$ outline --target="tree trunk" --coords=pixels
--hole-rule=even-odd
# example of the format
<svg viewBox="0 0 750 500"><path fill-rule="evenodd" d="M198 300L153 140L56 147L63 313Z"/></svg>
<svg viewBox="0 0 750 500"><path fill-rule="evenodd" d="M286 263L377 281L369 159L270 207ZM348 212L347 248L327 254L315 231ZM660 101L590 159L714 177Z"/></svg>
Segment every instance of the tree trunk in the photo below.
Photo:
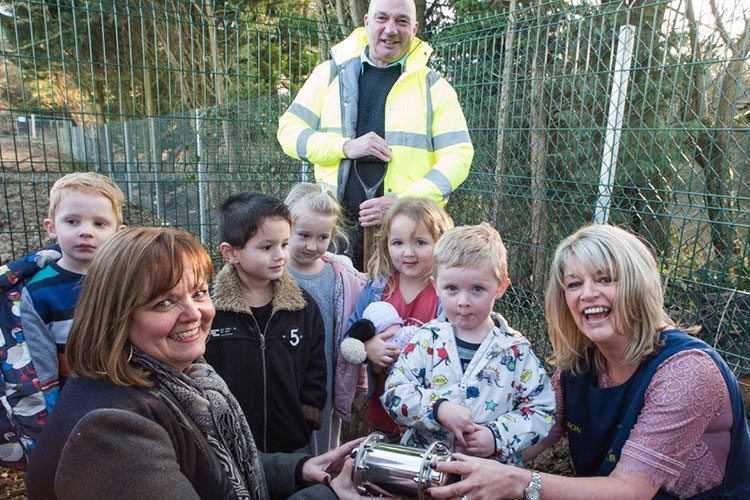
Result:
<svg viewBox="0 0 750 500"><path fill-rule="evenodd" d="M417 14L416 20L418 23L419 29L423 30L427 30L427 25L425 17L426 7L426 0L415 0L416 12L416 16Z"/></svg>
<svg viewBox="0 0 750 500"><path fill-rule="evenodd" d="M713 135L704 132L698 139L698 153L695 160L704 168L705 186L704 200L711 225L712 244L717 256L725 256L727 252L738 253L734 240L735 233L731 214L738 209L734 192L734 182L729 150L731 135L731 128L734 122L733 116L736 106L744 62L750 49L750 19L747 18L745 28L736 43L730 40L723 29L721 19L717 17L717 26L724 35L731 57L721 78L721 88L718 94L718 103ZM719 15L713 0L711 4L715 15Z"/></svg>
<svg viewBox="0 0 750 500"><path fill-rule="evenodd" d="M222 118L222 131L225 154L225 159L228 163L227 170L230 174L235 170L236 160L232 144L229 116L231 112L227 104L226 97L225 80L223 72L223 66L220 62L217 45L216 20L213 7L212 0L204 0L205 16L206 21L212 60L212 64L217 108Z"/></svg>
<svg viewBox="0 0 750 500"><path fill-rule="evenodd" d="M513 57L517 0L510 0L508 15L508 19L504 41L502 61L502 70L500 86L500 100L498 110L497 130L496 159L494 174L494 178L497 185L496 193L494 197L491 215L495 225L498 225L503 204L503 176L505 172L505 131L509 117L509 101L512 90L509 83L513 73L514 58Z"/></svg>
<svg viewBox="0 0 750 500"><path fill-rule="evenodd" d="M345 17L343 2L343 0L335 0L335 8L337 16L337 21L339 25L343 25L347 24Z"/></svg>
<svg viewBox="0 0 750 500"><path fill-rule="evenodd" d="M701 120L700 107L705 90L704 75L700 70L698 63L702 61L702 54L698 28L693 7L693 0L686 0L686 17L688 21L689 29L688 34L691 47L691 56L690 60L692 68L697 68L690 73L692 83L687 100L686 112L684 114L684 121Z"/></svg>
<svg viewBox="0 0 750 500"><path fill-rule="evenodd" d="M364 14L367 13L368 5L368 0L349 0L351 18L352 22L355 26L362 26Z"/></svg>
<svg viewBox="0 0 750 500"><path fill-rule="evenodd" d="M656 252L660 253L668 251L669 241L669 217L664 208L670 205L662 197L671 195L671 184L675 174L667 164L664 168L656 169L651 173L638 171L632 171L633 189L627 189L630 206L626 208L631 214L629 222L630 228L653 243ZM637 32L634 68L652 68L654 69L633 72L631 95L642 95L647 97L658 95L658 89L652 87L660 81L658 73L663 49L652 41L661 39L661 32L667 4L649 4L647 0L638 0L631 5L631 11L636 13L642 20ZM633 113L633 119L638 120L645 133L652 134L648 130L655 130L668 121L654 112L654 106L648 105ZM647 148L654 142L650 136L648 140L636 140L637 148L633 154L634 158L645 164L650 162L654 153ZM624 158L625 163L631 159Z"/></svg>
<svg viewBox="0 0 750 500"><path fill-rule="evenodd" d="M329 29L331 23L327 14L327 6L325 0L320 0L314 3L315 9L319 20L317 24L318 26L318 33L320 33L317 46L318 56L320 61L326 60L328 56L328 41L330 38ZM340 0L336 0L337 10L340 5Z"/></svg>
<svg viewBox="0 0 750 500"><path fill-rule="evenodd" d="M705 193L704 198L711 225L712 244L717 256L724 256L727 251L736 254L738 249L733 243L734 235L731 213L737 210L736 200L733 194L733 173L728 150L731 136L732 116L737 97L738 85L744 61L735 59L727 64L727 68L723 76L716 119L714 127L713 137L704 134L699 142L700 152L707 160L701 163L704 167L705 185Z"/></svg>
<svg viewBox="0 0 750 500"><path fill-rule="evenodd" d="M546 168L547 157L546 153L547 143L547 113L548 107L544 92L544 73L546 54L546 46L538 36L535 51L535 62L532 79L532 109L530 147L531 209L530 242L535 255L531 277L531 289L536 289L543 284L546 268L546 263L543 257L543 252L539 251L539 247L547 242L547 232L548 226L546 204L547 175Z"/></svg>

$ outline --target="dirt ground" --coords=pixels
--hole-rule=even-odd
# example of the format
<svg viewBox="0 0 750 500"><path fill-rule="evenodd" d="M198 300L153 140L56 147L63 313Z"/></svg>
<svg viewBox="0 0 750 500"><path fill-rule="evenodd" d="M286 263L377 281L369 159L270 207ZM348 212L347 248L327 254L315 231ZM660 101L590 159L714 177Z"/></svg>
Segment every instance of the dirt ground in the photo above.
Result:
<svg viewBox="0 0 750 500"><path fill-rule="evenodd" d="M45 216L48 205L48 192L51 185L60 175L60 164L56 157L45 151L41 141L4 136L0 136L0 172L2 182L0 189L0 264L9 261L14 255L18 257L50 241L41 239L46 235L43 231L42 221Z"/></svg>
<svg viewBox="0 0 750 500"><path fill-rule="evenodd" d="M26 499L26 490L24 482L24 473L25 472L7 469L0 467L0 500L21 500Z"/></svg>

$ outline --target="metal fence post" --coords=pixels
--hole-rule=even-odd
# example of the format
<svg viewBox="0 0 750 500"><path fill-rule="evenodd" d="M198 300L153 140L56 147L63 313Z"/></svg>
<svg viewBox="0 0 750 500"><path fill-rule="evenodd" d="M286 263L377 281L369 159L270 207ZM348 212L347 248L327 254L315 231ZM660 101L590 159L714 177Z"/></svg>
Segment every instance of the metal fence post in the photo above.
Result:
<svg viewBox="0 0 750 500"><path fill-rule="evenodd" d="M205 224L205 197L204 174L202 155L201 126L201 110L199 109L195 111L196 121L196 139L197 147L196 147L198 163L197 164L198 191L199 199L199 211L200 237L201 243L206 244L207 239Z"/></svg>
<svg viewBox="0 0 750 500"><path fill-rule="evenodd" d="M635 36L635 27L631 25L622 25L619 31L617 49L613 74L607 125L599 181L599 190L594 217L596 223L603 224L608 222L612 191L612 184L615 178L624 110L630 76Z"/></svg>
<svg viewBox="0 0 750 500"><path fill-rule="evenodd" d="M126 120L123 124L124 143L125 149L125 156L126 178L127 185L128 199L132 199L133 197L131 165L132 161L129 130L128 123Z"/></svg>
<svg viewBox="0 0 750 500"><path fill-rule="evenodd" d="M103 125L104 131L105 145L106 151L107 173L110 178L112 177L113 169L113 162L111 142L110 135L110 126L109 121Z"/></svg>
<svg viewBox="0 0 750 500"><path fill-rule="evenodd" d="M160 186L160 173L161 161L160 148L158 147L156 130L157 126L156 118L152 117L147 119L148 123L151 160L154 173L154 203L156 211L156 218L161 219Z"/></svg>

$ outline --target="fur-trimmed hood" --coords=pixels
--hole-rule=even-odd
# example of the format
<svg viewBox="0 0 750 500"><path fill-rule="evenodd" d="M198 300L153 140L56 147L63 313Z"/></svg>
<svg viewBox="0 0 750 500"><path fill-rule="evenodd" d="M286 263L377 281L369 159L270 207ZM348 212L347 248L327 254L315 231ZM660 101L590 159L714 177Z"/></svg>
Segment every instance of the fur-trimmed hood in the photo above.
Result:
<svg viewBox="0 0 750 500"><path fill-rule="evenodd" d="M235 266L227 263L219 272L214 280L212 297L215 307L220 310L242 313L252 314L252 310L245 299L243 286ZM303 309L306 305L306 301L302 291L294 277L285 269L281 277L273 282L274 288L272 314L280 310L294 311Z"/></svg>

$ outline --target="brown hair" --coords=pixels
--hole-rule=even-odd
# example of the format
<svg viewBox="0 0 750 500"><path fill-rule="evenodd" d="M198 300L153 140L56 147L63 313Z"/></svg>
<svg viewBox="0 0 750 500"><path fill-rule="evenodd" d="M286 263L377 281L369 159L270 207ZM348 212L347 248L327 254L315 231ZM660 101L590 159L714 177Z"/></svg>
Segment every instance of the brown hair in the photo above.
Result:
<svg viewBox="0 0 750 500"><path fill-rule="evenodd" d="M106 198L111 202L114 213L116 215L117 225L121 225L123 221L122 210L122 206L124 202L124 195L117 185L109 178L103 175L93 172L74 172L66 175L58 179L53 185L50 191L49 198L49 203L48 218L54 221L55 215L65 193L76 192L93 196L98 196Z"/></svg>
<svg viewBox="0 0 750 500"><path fill-rule="evenodd" d="M368 262L368 269L370 277L374 278L380 276L389 281L396 272L388 250L388 238L392 222L396 216L401 215L409 217L416 223L423 223L436 242L441 238L442 234L453 227L453 221L441 206L432 200L425 198L399 198L387 211L384 217L383 222L376 236L377 245L376 250Z"/></svg>
<svg viewBox="0 0 750 500"><path fill-rule="evenodd" d="M164 227L135 227L119 232L108 240L96 254L88 270L76 309L66 348L68 366L73 374L93 378L106 378L118 385L151 386L144 371L129 363L130 347L128 340L131 318L135 310L170 291L179 283L184 272L194 272L197 283L210 283L213 271L210 257L198 241L184 230ZM185 260L193 267L185 268Z"/></svg>

